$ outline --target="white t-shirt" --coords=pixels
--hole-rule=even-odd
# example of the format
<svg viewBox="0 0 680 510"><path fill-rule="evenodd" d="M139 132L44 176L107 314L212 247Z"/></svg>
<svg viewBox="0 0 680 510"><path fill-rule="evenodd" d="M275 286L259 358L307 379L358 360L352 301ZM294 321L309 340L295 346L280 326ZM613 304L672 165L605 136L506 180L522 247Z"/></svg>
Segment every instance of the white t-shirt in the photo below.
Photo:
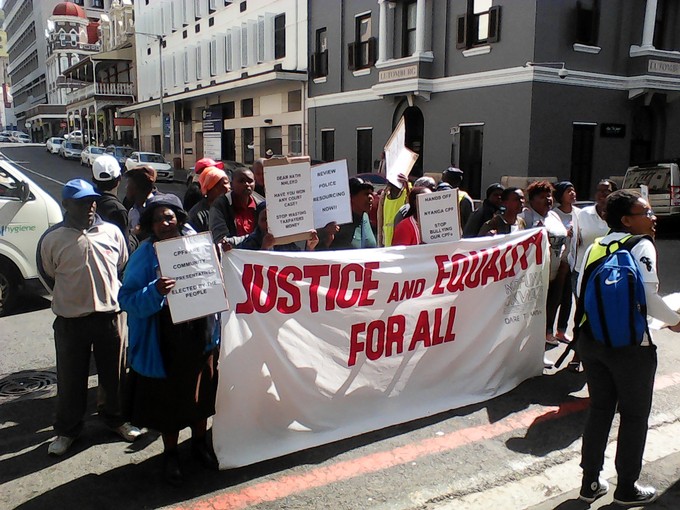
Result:
<svg viewBox="0 0 680 510"><path fill-rule="evenodd" d="M566 242L567 260L572 271L575 266L576 248L577 242L575 242L578 231L578 214L581 210L576 207L572 207L572 213L566 213L564 212L557 206L552 209L560 218L568 233L571 228L573 233L572 236L568 236Z"/></svg>
<svg viewBox="0 0 680 510"><path fill-rule="evenodd" d="M596 205L582 208L577 214L577 223L575 233L577 241L574 246L575 250L574 263L573 267L576 271L580 271L583 264L584 256L586 251L596 238L603 237L609 232L609 228L606 222L599 215L596 210Z"/></svg>

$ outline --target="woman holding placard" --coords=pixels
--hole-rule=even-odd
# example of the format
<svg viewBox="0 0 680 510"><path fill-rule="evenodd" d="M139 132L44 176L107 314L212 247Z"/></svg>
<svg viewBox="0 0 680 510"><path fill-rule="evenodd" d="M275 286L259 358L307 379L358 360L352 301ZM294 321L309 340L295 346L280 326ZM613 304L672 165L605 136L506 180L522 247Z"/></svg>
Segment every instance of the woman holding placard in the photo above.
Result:
<svg viewBox="0 0 680 510"><path fill-rule="evenodd" d="M183 480L177 449L179 431L188 426L192 429L192 455L206 467L217 468L217 458L206 440L207 418L215 413L217 342L219 337L214 316L200 318L173 325L166 297L175 286L175 280L160 275L158 261L154 248L154 242L180 237L187 216L179 199L173 195L157 195L148 200L140 218L140 227L149 236L132 255L127 266L119 296L121 308L128 313L130 378L129 393L130 418L132 422L161 432L164 445L164 477L167 482L178 486Z"/></svg>
<svg viewBox="0 0 680 510"><path fill-rule="evenodd" d="M405 246L422 244L420 229L418 224L417 195L432 192L428 187L414 187L410 192L408 197L409 209L404 219L395 227L392 242L393 247L401 245Z"/></svg>

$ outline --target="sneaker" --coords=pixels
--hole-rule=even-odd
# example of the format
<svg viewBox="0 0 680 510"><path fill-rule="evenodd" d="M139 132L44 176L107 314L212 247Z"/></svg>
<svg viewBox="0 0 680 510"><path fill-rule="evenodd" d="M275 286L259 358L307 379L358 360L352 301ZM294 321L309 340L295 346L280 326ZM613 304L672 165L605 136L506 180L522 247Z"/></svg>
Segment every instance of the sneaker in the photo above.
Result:
<svg viewBox="0 0 680 510"><path fill-rule="evenodd" d="M549 334L547 335L546 336L546 344L550 345L555 346L559 345L560 342L559 341L553 334Z"/></svg>
<svg viewBox="0 0 680 510"><path fill-rule="evenodd" d="M131 425L131 424L127 422L113 429L112 430L116 433L124 440L128 442L133 442L142 435L142 433L139 428Z"/></svg>
<svg viewBox="0 0 680 510"><path fill-rule="evenodd" d="M558 331L554 336L558 341L565 344L569 344L571 342L571 338L567 337L563 331Z"/></svg>
<svg viewBox="0 0 680 510"><path fill-rule="evenodd" d="M587 503L592 503L599 498L605 495L609 489L609 483L601 477L594 481L583 480L582 485L578 499Z"/></svg>
<svg viewBox="0 0 680 510"><path fill-rule="evenodd" d="M624 506L638 506L653 502L657 497L658 495L655 488L650 486L642 486L636 483L630 488L617 487L614 493L614 503Z"/></svg>
<svg viewBox="0 0 680 510"><path fill-rule="evenodd" d="M553 363L550 359L545 356L544 357L544 367L545 369L549 369L553 368L554 364Z"/></svg>
<svg viewBox="0 0 680 510"><path fill-rule="evenodd" d="M48 454L54 456L61 456L65 454L72 445L75 440L75 437L61 436L57 436L50 444L48 448Z"/></svg>

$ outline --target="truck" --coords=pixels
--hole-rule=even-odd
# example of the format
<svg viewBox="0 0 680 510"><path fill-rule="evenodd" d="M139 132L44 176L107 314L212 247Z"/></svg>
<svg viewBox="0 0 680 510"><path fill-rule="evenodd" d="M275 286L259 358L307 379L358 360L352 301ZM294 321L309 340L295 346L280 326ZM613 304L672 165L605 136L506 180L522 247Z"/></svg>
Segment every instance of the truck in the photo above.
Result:
<svg viewBox="0 0 680 510"><path fill-rule="evenodd" d="M658 219L680 218L680 172L677 160L665 162L656 162L629 167L624 177L622 188L641 190L648 195L648 201Z"/></svg>

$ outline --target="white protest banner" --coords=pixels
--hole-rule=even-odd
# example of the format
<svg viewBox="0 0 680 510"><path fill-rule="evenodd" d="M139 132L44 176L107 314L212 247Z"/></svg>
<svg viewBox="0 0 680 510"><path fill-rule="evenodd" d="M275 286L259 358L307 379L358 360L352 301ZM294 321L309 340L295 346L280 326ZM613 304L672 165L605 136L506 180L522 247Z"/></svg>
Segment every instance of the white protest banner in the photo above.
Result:
<svg viewBox="0 0 680 510"><path fill-rule="evenodd" d="M311 178L314 207L314 228L318 229L334 221L338 224L352 223L349 187L349 179L346 159L313 166L311 170Z"/></svg>
<svg viewBox="0 0 680 510"><path fill-rule="evenodd" d="M167 297L173 323L179 323L227 310L229 307L219 262L210 232L192 235L182 236L168 240L156 242L154 246L158 258L161 274L176 281L175 286Z"/></svg>
<svg viewBox="0 0 680 510"><path fill-rule="evenodd" d="M542 374L545 337L545 307L550 253L545 229L532 229L504 236L416 246L319 252L272 252L231 250L223 257L223 269L233 308L222 316L223 331L219 365L220 373L213 428L213 444L222 469L239 467L486 400L509 391L528 378Z"/></svg>
<svg viewBox="0 0 680 510"><path fill-rule="evenodd" d="M402 189L402 185L397 176L401 174L408 176L419 155L405 147L405 121L403 116L384 147L385 152L386 174L387 181Z"/></svg>
<svg viewBox="0 0 680 510"><path fill-rule="evenodd" d="M427 244L454 241L460 240L460 226L458 200L458 190L454 189L430 193L423 193L417 196L418 204L418 220L423 242Z"/></svg>
<svg viewBox="0 0 680 510"><path fill-rule="evenodd" d="M313 206L310 165L309 161L286 164L265 165L264 177L267 194L267 210L268 230L275 237L291 236L308 232L314 229Z"/></svg>

